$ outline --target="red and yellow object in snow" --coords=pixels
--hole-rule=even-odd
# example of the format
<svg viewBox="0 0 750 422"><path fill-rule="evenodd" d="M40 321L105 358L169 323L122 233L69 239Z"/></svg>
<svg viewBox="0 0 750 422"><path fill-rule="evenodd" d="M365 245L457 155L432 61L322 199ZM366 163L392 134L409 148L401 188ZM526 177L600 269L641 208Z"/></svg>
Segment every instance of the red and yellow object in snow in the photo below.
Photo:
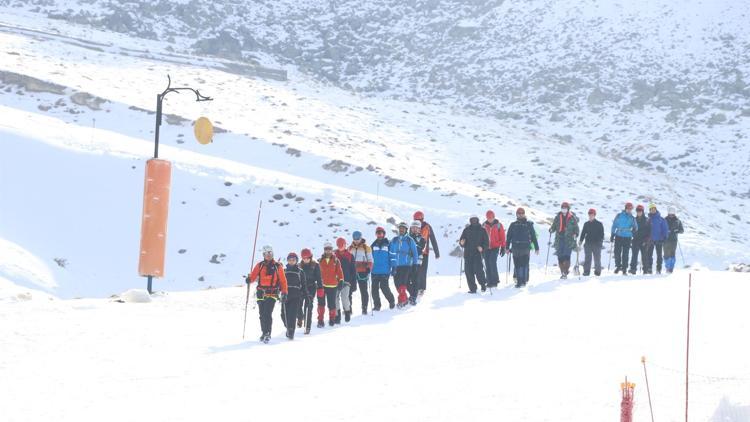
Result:
<svg viewBox="0 0 750 422"><path fill-rule="evenodd" d="M171 163L165 160L157 159L149 159L146 164L141 237L139 261L139 276L163 277L165 258L169 201L171 180Z"/></svg>

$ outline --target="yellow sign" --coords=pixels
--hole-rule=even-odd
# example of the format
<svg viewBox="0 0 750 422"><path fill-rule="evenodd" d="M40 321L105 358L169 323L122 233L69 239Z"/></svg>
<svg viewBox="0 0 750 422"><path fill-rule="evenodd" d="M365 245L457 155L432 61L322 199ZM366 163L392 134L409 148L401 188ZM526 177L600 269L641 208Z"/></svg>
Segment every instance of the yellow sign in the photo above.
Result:
<svg viewBox="0 0 750 422"><path fill-rule="evenodd" d="M201 117L196 120L194 127L194 132L196 140L201 144L205 145L211 143L213 138L213 126L209 119L205 117Z"/></svg>

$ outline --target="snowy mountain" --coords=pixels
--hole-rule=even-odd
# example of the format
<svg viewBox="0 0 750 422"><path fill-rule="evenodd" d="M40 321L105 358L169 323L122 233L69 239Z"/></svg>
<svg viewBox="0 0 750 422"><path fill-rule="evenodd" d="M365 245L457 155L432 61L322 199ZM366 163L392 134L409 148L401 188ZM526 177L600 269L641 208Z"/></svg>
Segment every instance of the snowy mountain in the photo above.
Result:
<svg viewBox="0 0 750 422"><path fill-rule="evenodd" d="M316 41L335 39L342 43L346 36L277 26L274 22L327 22L354 10L350 3L336 3L336 12L318 13L315 5L276 2L257 7L203 2L47 2L4 2L0 19L0 130L5 148L0 159L1 239L3 260L2 276L26 286L38 286L60 297L107 296L144 283L136 277L144 162L152 154L154 96L165 88L168 73L176 85L191 85L216 101L196 104L186 95L172 94L166 101L161 156L174 162L166 278L157 282L157 289L178 290L235 285L248 270L258 202L265 201L259 243L275 245L278 256L307 245L319 253L323 242L359 229L370 239L377 224L391 228L421 208L436 229L444 257L431 266L437 274L457 274L460 260L450 256L468 216L492 208L507 226L516 207L525 206L537 225L542 245L547 242L546 225L562 200L569 200L582 218L589 207L598 208L600 219L608 223L625 201L656 202L662 210L675 205L688 230L681 242L686 264L702 264L718 270L749 259L746 208L747 144L732 136L748 128L742 113L748 100L744 81L735 93L706 90L709 109L720 99L738 106L725 124L704 125L691 136L669 130L652 119L667 112L648 101L622 112L622 101L631 101L632 92L596 112L580 106L587 85L567 93L563 103L508 102L498 92L513 92L475 66L461 65L462 56L496 41L479 30L471 43L434 44L430 58L473 73L481 82L473 96L452 87L449 101L431 84L400 85L431 64L394 51L388 79L362 71L347 78L329 78L312 69ZM498 30L524 20L499 16L510 4L460 9L457 3L402 3L382 8L387 16L362 25L362 40L338 56L337 67L360 56L378 60L379 53L357 49L388 43L389 23L405 30L403 40L436 40L420 24L438 15ZM229 29L240 22L259 39L287 40L263 31L295 33L285 42L244 43L238 56L210 48L211 32L239 36ZM191 121L206 114L222 129L212 145L202 146L192 141ZM601 40L615 40L599 27L577 26L575 19L566 31ZM489 104L537 117L535 122L502 118ZM659 22L682 28L690 6L673 16L661 14ZM631 137L646 125L663 136L658 142ZM725 42L730 50L743 43L745 29L723 25L737 40ZM668 7L658 2L652 7L637 2L627 8L631 15ZM576 118L557 122L538 119L552 109ZM602 25L622 30L610 20L621 14L603 12ZM369 79L393 82L383 89L367 88ZM713 29L709 13L694 30ZM518 59L508 64L507 73L529 56L504 54ZM672 49L667 64L690 55ZM301 58L280 51L293 44L298 46ZM539 16L565 16L559 5ZM697 70L688 77L722 81ZM590 50L583 46L569 49L571 57ZM529 99L542 94L527 83ZM730 54L721 49L708 49L719 58ZM540 63L563 63L535 54ZM672 151L659 160L650 151ZM734 11L737 5L728 3L711 3ZM544 266L543 254L532 261L535 267ZM610 135L599 134L593 125L601 125ZM343 35L347 27L329 23ZM573 2L569 14L585 4ZM381 31L365 29L381 22ZM231 47L232 41L225 40L214 44ZM546 112L529 104L547 104ZM133 25L116 25L119 18ZM521 42L533 43L531 33ZM461 107L475 102L476 110Z"/></svg>

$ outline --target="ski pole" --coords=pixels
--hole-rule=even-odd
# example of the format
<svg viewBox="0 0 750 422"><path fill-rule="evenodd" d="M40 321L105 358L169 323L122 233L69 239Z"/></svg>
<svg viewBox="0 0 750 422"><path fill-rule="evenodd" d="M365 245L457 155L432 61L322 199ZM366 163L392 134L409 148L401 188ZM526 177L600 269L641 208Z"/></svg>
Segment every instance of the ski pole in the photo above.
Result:
<svg viewBox="0 0 750 422"><path fill-rule="evenodd" d="M612 253L613 247L612 242L608 242L610 243L609 253L608 264L608 273L611 272L611 267Z"/></svg>
<svg viewBox="0 0 750 422"><path fill-rule="evenodd" d="M464 262L463 251L463 247L461 247L460 269L459 276L459 289L461 288L462 282L462 275L464 271Z"/></svg>
<svg viewBox="0 0 750 422"><path fill-rule="evenodd" d="M677 243L677 245L680 252L683 264L683 267L686 267L684 255L681 248L681 245L678 240Z"/></svg>
<svg viewBox="0 0 750 422"><path fill-rule="evenodd" d="M548 264L550 247L551 245L551 231L549 234L548 247L546 255L545 268L545 277L547 274Z"/></svg>
<svg viewBox="0 0 750 422"><path fill-rule="evenodd" d="M254 239L253 248L251 260L251 268L254 264L255 254L257 243L257 239L259 228L259 223L261 215L262 199L259 204L258 213L256 224L255 236ZM249 300L250 292L250 283L247 283L246 301L245 306L244 312L243 327L243 333L242 337L244 341L245 336L247 316L247 312ZM255 310L255 302L253 308Z"/></svg>
<svg viewBox="0 0 750 422"><path fill-rule="evenodd" d="M506 285L510 284L509 283L509 277L511 261L511 251L509 250L508 249L507 254L508 258L506 259L508 260L506 272Z"/></svg>
<svg viewBox="0 0 750 422"><path fill-rule="evenodd" d="M647 373L646 366L646 358L644 355L641 359L641 361L643 365L645 380L646 384L650 410L652 422L654 422L653 410L650 392L650 390Z"/></svg>

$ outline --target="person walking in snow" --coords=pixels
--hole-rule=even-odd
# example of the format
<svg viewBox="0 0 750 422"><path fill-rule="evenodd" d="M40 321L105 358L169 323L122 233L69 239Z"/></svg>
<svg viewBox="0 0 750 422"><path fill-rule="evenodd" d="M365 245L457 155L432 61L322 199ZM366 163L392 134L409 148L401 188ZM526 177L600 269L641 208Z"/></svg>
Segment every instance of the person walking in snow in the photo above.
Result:
<svg viewBox="0 0 750 422"><path fill-rule="evenodd" d="M684 228L682 223L676 215L676 209L673 207L668 207L668 215L665 219L668 227L668 233L666 241L664 243L664 259L667 273L672 273L674 269L676 261L676 252L678 244L678 235L684 233Z"/></svg>
<svg viewBox="0 0 750 422"><path fill-rule="evenodd" d="M382 227L377 227L375 232L376 234L376 239L371 246L373 261L372 274L371 278L372 284L373 311L380 311L381 307L380 290L382 292L389 304L390 309L395 308L395 300L389 286L389 280L391 272L391 262L389 248L390 243L386 236L386 230Z"/></svg>
<svg viewBox="0 0 750 422"><path fill-rule="evenodd" d="M505 254L506 238L504 226L495 218L495 214L493 210L486 211L486 220L483 224L483 227L487 233L489 241L489 246L484 252L484 258L486 266L487 275L487 283L489 287L497 287L499 280L499 274L497 264L498 255L502 258Z"/></svg>
<svg viewBox="0 0 750 422"><path fill-rule="evenodd" d="M290 252L287 257L287 264L284 271L286 276L288 293L286 303L282 303L282 311L281 316L286 328L286 337L290 340L294 339L296 325L295 324L303 298L308 294L305 290L306 284L305 274L298 264L298 255L294 252Z"/></svg>
<svg viewBox="0 0 750 422"><path fill-rule="evenodd" d="M555 248L562 279L566 279L569 273L571 256L572 252L576 250L577 246L577 238L579 234L578 217L570 210L570 206L568 202L561 203L561 210L555 217L553 223L550 228L550 234L555 232L555 238L553 247Z"/></svg>
<svg viewBox="0 0 750 422"><path fill-rule="evenodd" d="M390 266L398 294L398 307L402 308L407 305L407 289L410 275L413 266L417 264L418 260L418 253L416 245L414 241L408 234L408 227L405 222L401 222L398 226L399 234L391 240L389 247L390 259Z"/></svg>
<svg viewBox="0 0 750 422"><path fill-rule="evenodd" d="M420 272L423 256L419 251L423 250L427 242L421 235L421 223L416 220L411 223L409 235L413 239L418 252L416 262L413 265L409 277L408 287L409 297L409 302L412 306L417 304L418 297L420 290Z"/></svg>
<svg viewBox="0 0 750 422"><path fill-rule="evenodd" d="M333 252L333 245L329 242L324 243L324 252L318 263L321 275L321 285L317 288L318 308L318 328L324 327L324 315L326 304L327 304L329 315L329 325L334 326L337 313L337 297L339 290L339 285L344 279L343 271L340 263Z"/></svg>
<svg viewBox="0 0 750 422"><path fill-rule="evenodd" d="M614 242L615 267L615 275L621 271L627 276L628 256L633 235L633 233L639 229L636 221L632 214L633 208L633 204L629 202L625 204L625 209L617 215L613 221L611 230L610 243Z"/></svg>
<svg viewBox="0 0 750 422"><path fill-rule="evenodd" d="M469 293L476 293L477 287L475 280L479 282L482 292L486 291L486 280L483 265L483 252L489 247L489 239L486 231L480 224L478 216L472 216L469 221L469 225L464 229L459 240L460 247L463 247L465 274L469 288Z"/></svg>
<svg viewBox="0 0 750 422"><path fill-rule="evenodd" d="M516 212L517 220L511 223L506 234L506 244L509 252L512 256L515 269L516 281L515 287L518 288L524 287L529 281L529 270L530 252L533 246L536 255L539 255L539 247L535 230L532 222L526 219L525 210L519 207Z"/></svg>
<svg viewBox="0 0 750 422"><path fill-rule="evenodd" d="M287 282L282 264L274 260L273 250L271 246L265 246L262 248L263 260L255 265L249 276L245 279L248 285L257 282L256 291L256 296L259 312L259 316L262 334L259 340L267 344L271 338L273 316L273 311L276 301L281 300L284 304L288 291L287 286Z"/></svg>
<svg viewBox="0 0 750 422"><path fill-rule="evenodd" d="M629 272L633 275L637 273L639 252L642 260L642 269L644 272L649 264L649 260L647 256L647 245L650 235L651 227L647 218L644 213L644 206L639 204L636 208L636 218L637 230L634 231L631 249L632 253Z"/></svg>
<svg viewBox="0 0 750 422"><path fill-rule="evenodd" d="M369 303L368 283L373 263L372 249L366 242L360 231L354 231L352 234L353 241L349 248L350 255L352 255L356 274L355 276L357 285L360 292L362 311L363 316L367 314Z"/></svg>
<svg viewBox="0 0 750 422"><path fill-rule="evenodd" d="M656 205L652 203L649 206L648 222L651 228L650 237L647 243L647 247L646 254L648 258L648 265L644 270L645 274L652 274L653 256L655 250L656 253L656 273L661 274L663 259L663 246L664 242L667 238L668 232L668 226L666 220L662 217L657 209Z"/></svg>
<svg viewBox="0 0 750 422"><path fill-rule="evenodd" d="M335 254L340 263L344 277L339 283L336 302L337 311L335 321L336 324L341 324L342 301L345 321L349 322L351 317L352 309L352 291L356 289L356 272L354 262L352 255L347 249L347 243L344 238L340 237L336 241L337 249Z"/></svg>
<svg viewBox="0 0 750 422"><path fill-rule="evenodd" d="M317 293L317 289L323 289L320 267L317 262L313 259L313 255L311 249L305 248L300 253L302 259L301 268L305 275L304 297L302 304L302 308L299 313L297 324L298 327L302 327L304 322L305 330L305 334L309 334L311 330L313 309L314 305L313 300Z"/></svg>
<svg viewBox="0 0 750 422"><path fill-rule="evenodd" d="M434 251L435 259L439 259L440 255L438 246L432 226L424 220L425 217L423 211L416 211L413 216L413 220L419 221L421 224L421 236L425 241L425 247L421 250L422 260L419 270L419 295L423 294L426 289L427 269L428 271L430 246L431 246Z"/></svg>
<svg viewBox="0 0 750 422"><path fill-rule="evenodd" d="M604 228L602 223L596 219L596 210L592 208L588 212L588 221L584 223L580 237L579 246L583 244L584 250L584 265L583 276L589 276L593 259L594 267L594 272L595 276L600 276L602 267L601 264L601 252L603 247L604 233Z"/></svg>

